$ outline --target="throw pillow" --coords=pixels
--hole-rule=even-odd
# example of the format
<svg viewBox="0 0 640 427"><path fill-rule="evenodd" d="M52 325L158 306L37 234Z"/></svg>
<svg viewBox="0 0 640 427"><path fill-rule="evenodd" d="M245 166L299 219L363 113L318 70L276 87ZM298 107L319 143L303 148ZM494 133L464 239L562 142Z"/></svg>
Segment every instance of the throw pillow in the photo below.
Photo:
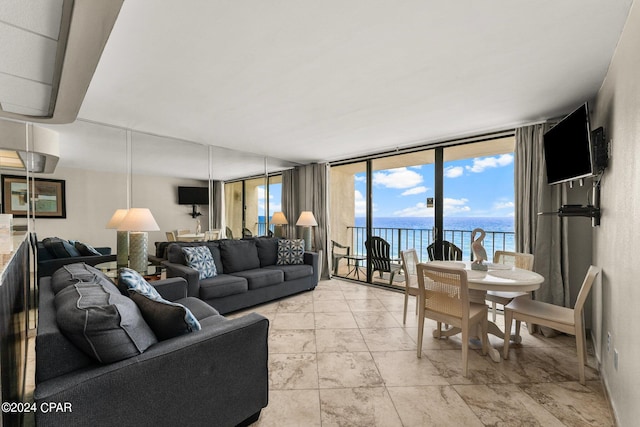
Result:
<svg viewBox="0 0 640 427"><path fill-rule="evenodd" d="M72 244L67 241L57 237L52 237L50 238L45 238L42 242L44 246L54 257L59 258L76 257L81 255L76 248Z"/></svg>
<svg viewBox="0 0 640 427"><path fill-rule="evenodd" d="M96 250L96 249L89 245L85 243L79 241L75 241L74 244L75 249L77 249L81 256L101 256L102 254Z"/></svg>
<svg viewBox="0 0 640 427"><path fill-rule="evenodd" d="M204 279L216 276L217 274L217 270L211 252L207 246L195 246L193 247L183 247L182 250L184 254L187 265L199 272L199 279Z"/></svg>
<svg viewBox="0 0 640 427"><path fill-rule="evenodd" d="M159 340L169 339L189 332L201 330L201 326L197 319L188 308L180 304L168 301L162 298L155 288L148 283L139 273L134 270L127 268L123 268L119 270L118 286L125 291L136 304L140 310L145 320L149 325Z"/></svg>
<svg viewBox="0 0 640 427"><path fill-rule="evenodd" d="M102 363L110 363L125 359L142 353L149 347L157 342L157 338L146 323L135 303L130 299L120 294L116 289L112 290L98 283L82 282L64 288L55 296L56 320L60 329L69 340L87 354Z"/></svg>
<svg viewBox="0 0 640 427"><path fill-rule="evenodd" d="M277 265L295 265L304 263L304 239L282 239L278 241L278 254Z"/></svg>

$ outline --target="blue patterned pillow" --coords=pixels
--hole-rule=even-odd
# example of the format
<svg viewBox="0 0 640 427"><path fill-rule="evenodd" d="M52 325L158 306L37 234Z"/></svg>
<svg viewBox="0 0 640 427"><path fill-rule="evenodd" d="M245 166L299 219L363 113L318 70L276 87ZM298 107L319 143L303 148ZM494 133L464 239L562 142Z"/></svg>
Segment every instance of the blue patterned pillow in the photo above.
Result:
<svg viewBox="0 0 640 427"><path fill-rule="evenodd" d="M201 330L201 326L197 319L188 308L180 304L163 299L154 287L149 284L137 271L127 268L123 268L119 270L118 286L126 292L136 304L140 310L145 320L160 340L171 338L189 332Z"/></svg>
<svg viewBox="0 0 640 427"><path fill-rule="evenodd" d="M277 265L289 265L304 264L304 239L294 239L290 240L286 239L282 239L278 241L278 250Z"/></svg>
<svg viewBox="0 0 640 427"><path fill-rule="evenodd" d="M199 273L199 279L204 279L216 276L217 272L215 264L211 252L207 246L196 246L194 247L183 247L182 249L188 266L198 271Z"/></svg>

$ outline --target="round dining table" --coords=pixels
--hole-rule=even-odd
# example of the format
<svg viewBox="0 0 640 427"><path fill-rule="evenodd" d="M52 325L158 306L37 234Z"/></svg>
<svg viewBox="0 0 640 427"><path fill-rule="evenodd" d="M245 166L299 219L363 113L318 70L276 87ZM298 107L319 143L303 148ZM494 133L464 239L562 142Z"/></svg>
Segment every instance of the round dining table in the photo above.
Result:
<svg viewBox="0 0 640 427"><path fill-rule="evenodd" d="M472 261L432 261L428 264L452 268L458 268L466 270L470 302L485 304L486 291L517 292L530 292L538 289L544 281L544 277L535 272L504 264L497 264L485 262L483 265L487 267L486 271L472 269ZM489 320L488 333L504 339L504 332L493 322ZM493 361L497 362L501 360L499 351L490 346L489 353ZM440 336L451 336L460 332L459 328L450 328L441 332ZM438 331L434 331L432 335L437 336Z"/></svg>

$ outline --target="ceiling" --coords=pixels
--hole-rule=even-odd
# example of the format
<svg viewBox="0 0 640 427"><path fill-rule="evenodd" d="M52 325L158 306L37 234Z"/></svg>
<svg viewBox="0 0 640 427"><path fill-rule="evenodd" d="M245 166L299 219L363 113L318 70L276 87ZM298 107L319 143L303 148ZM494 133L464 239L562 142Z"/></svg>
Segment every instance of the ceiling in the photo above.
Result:
<svg viewBox="0 0 640 427"><path fill-rule="evenodd" d="M440 2L420 0L329 0L320 2L289 0L267 2L258 0L234 1L192 0L188 3L164 0L128 0L124 1L78 113L80 121L69 125L46 125L60 131L60 166L88 165L82 144L108 144L113 129L130 129L145 134L216 146L214 157L222 160L213 170L215 179L231 179L263 172L265 155L270 171L311 162L330 161L511 128L562 115L595 96L603 81L633 0L536 0L521 2L506 0ZM225 164L225 156L239 160ZM196 171L206 178L208 171Z"/></svg>

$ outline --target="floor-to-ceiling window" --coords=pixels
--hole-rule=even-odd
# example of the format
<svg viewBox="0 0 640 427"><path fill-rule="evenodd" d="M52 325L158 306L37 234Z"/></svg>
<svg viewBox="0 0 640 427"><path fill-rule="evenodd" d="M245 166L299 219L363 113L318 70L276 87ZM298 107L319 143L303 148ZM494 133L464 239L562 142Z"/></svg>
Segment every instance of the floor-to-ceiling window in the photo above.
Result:
<svg viewBox="0 0 640 427"><path fill-rule="evenodd" d="M488 232L484 242L488 253L501 249L513 250L513 148L514 140L512 136L433 148L336 165L331 168L331 239L340 242L346 242L350 248L351 258L339 258L336 275L367 281L367 262L354 257L367 255L364 243L370 236L379 236L389 243L391 262L398 262L401 249L416 248L421 261L428 261L427 246L439 238L452 241L464 249L464 259L470 259L470 248L471 231L478 226ZM390 272L380 275L374 271L368 281L390 284ZM403 277L399 276L397 281L402 284ZM361 271L354 270L357 263Z"/></svg>

